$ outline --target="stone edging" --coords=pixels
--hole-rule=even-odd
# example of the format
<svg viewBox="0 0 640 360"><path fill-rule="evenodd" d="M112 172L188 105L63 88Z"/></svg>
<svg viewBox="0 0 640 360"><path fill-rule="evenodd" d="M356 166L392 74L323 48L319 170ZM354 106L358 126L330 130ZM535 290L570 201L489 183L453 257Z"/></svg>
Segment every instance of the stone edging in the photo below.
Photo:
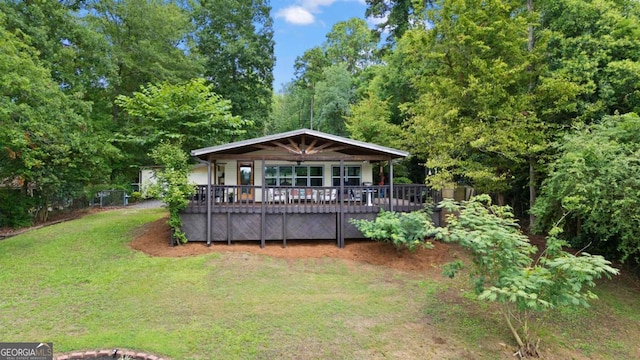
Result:
<svg viewBox="0 0 640 360"><path fill-rule="evenodd" d="M89 359L102 358L107 357L112 358L114 354L114 350L101 350L97 351L73 352L66 354L56 356L53 360L64 360L85 359ZM127 350L117 350L116 360L122 359L143 360L168 360L168 359L149 354L142 352L138 352Z"/></svg>

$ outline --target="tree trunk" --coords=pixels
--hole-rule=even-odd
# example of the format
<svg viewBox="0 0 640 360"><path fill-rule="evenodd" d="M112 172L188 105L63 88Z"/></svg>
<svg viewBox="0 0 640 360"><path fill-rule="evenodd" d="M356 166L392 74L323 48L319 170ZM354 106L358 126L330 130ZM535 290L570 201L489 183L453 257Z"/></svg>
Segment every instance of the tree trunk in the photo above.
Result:
<svg viewBox="0 0 640 360"><path fill-rule="evenodd" d="M536 178L535 169L535 157L530 155L529 160L529 230L531 230L534 224L535 220L535 214L531 213L531 209L534 205L537 197Z"/></svg>
<svg viewBox="0 0 640 360"><path fill-rule="evenodd" d="M314 108L314 93L311 94L310 111L310 130L313 130L313 126Z"/></svg>
<svg viewBox="0 0 640 360"><path fill-rule="evenodd" d="M535 162L535 158L532 153L529 157L529 230L531 230L535 221L535 216L531 213L531 209L535 203L537 195L536 190ZM528 25L528 51L532 54L535 45L534 30L533 24ZM532 92L535 86L534 76L530 74L529 87L529 92ZM533 13L534 8L533 4L533 0L527 0L527 9L529 13ZM528 71L532 73L534 68L530 64Z"/></svg>

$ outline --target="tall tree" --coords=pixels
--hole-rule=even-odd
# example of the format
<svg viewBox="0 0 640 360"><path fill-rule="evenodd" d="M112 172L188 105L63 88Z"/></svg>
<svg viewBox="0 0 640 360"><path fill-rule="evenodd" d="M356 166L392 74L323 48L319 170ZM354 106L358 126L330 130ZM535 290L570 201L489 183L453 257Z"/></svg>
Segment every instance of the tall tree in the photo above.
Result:
<svg viewBox="0 0 640 360"><path fill-rule="evenodd" d="M270 15L271 8L268 0L200 0L194 11L195 21L197 25L197 41L198 49L206 57L205 76L215 87L216 92L232 102L232 113L253 122L255 126L249 135L259 135L265 133L265 122L270 112L272 97L273 67L275 62L273 34L273 21Z"/></svg>
<svg viewBox="0 0 640 360"><path fill-rule="evenodd" d="M415 153L423 157L428 167L438 170L428 179L431 185L438 186L455 178L465 180L481 191L503 192L513 186L514 166L526 159L527 154L539 151L544 147L544 128L531 109L527 68L531 67L533 54L527 51L528 17L521 10L520 3L506 0L477 1L454 0L440 2L429 13L434 28L429 30L416 29L407 32L401 42L407 42L401 48L409 51L405 56L410 66L419 76L414 77L413 84L420 94L419 99L408 106L411 117L408 129L408 137Z"/></svg>
<svg viewBox="0 0 640 360"><path fill-rule="evenodd" d="M113 67L109 57L109 48L105 37L89 28L74 12L79 9L77 5L59 1L40 1L8 0L0 2L0 12L5 14L5 27L12 32L19 31L29 35L29 45L38 51L38 56L43 66L51 70L51 75L65 93L72 93L78 96L87 96L87 92L91 93L93 89L102 87L101 80L111 77Z"/></svg>
<svg viewBox="0 0 640 360"><path fill-rule="evenodd" d="M321 47L314 47L304 52L302 56L297 57L295 61L294 67L296 79L294 83L296 87L298 87L301 92L305 93L309 101L308 106L309 110L305 118L309 119L308 123L310 129L314 129L314 121L315 99L316 87L319 82L323 80L324 73L324 69L330 65L330 62L326 55L325 50Z"/></svg>
<svg viewBox="0 0 640 360"><path fill-rule="evenodd" d="M91 124L85 119L90 109L90 104L73 96L65 94L39 59L37 50L27 44L31 43L30 36L18 31L15 35L4 28L4 15L0 14L0 142L0 180L21 180L25 189L32 188L36 190L40 219L45 220L52 200L64 193L68 195L81 190L83 186L92 181L99 181L108 169L103 162L108 147L100 136L86 136L93 133Z"/></svg>
<svg viewBox="0 0 640 360"><path fill-rule="evenodd" d="M290 82L283 87L283 91L274 95L274 100L270 123L269 133L276 133L299 129L308 126L309 104L309 92L294 82Z"/></svg>
<svg viewBox="0 0 640 360"><path fill-rule="evenodd" d="M365 0L368 7L365 13L366 17L372 17L380 20L376 27L378 36L387 33L387 47L393 47L402 36L411 28L412 18L415 24L416 19L421 18L420 14L428 6L435 2L434 0L427 0L422 4L413 0Z"/></svg>
<svg viewBox="0 0 640 360"><path fill-rule="evenodd" d="M104 106L110 106L117 95L129 95L145 84L164 82L177 83L200 75L202 69L200 61L189 39L192 28L188 11L179 6L175 0L92 0L88 2L86 21L106 37L110 45L110 58L117 69L112 77L102 80L107 82L108 91L106 95L109 100ZM119 121L120 114L114 106L113 111L113 121Z"/></svg>
<svg viewBox="0 0 640 360"><path fill-rule="evenodd" d="M345 118L350 113L350 106L353 102L355 94L352 77L348 69L347 63L341 63L325 68L323 75L324 80L318 83L316 91L316 96L317 100L314 105L318 108L317 129L321 130L325 132L343 136L346 135Z"/></svg>
<svg viewBox="0 0 640 360"><path fill-rule="evenodd" d="M391 112L389 102L384 100L379 99L376 95L370 92L366 97L362 99L356 104L351 105L350 112L346 119L346 128L352 139L379 144L383 144L393 147L402 147L400 143L401 133L401 127L390 122Z"/></svg>
<svg viewBox="0 0 640 360"><path fill-rule="evenodd" d="M547 55L548 71L542 79L542 85L557 84L559 78L564 81L559 85L564 88L573 87L577 95L565 102L560 106L553 106L554 111L546 111L544 115L545 121L562 126L570 126L575 122L591 123L600 119L604 116L640 110L640 44L637 40L640 36L640 3L632 0L590 0L586 1L568 0L549 1L541 0L538 5L542 14L540 26L550 32ZM558 86L550 85L546 92L552 94L556 92ZM540 97L540 108L550 102L546 97Z"/></svg>
<svg viewBox="0 0 640 360"><path fill-rule="evenodd" d="M231 114L231 105L229 101L222 98L213 91L213 85L207 85L204 79L200 78L176 85L165 83L157 85L150 84L128 97L120 94L115 103L128 113L127 122L119 132L119 140L130 155L136 155L130 159L131 165L150 165L146 155L163 141L167 141L181 145L181 150L186 153L194 149L224 143L243 135L251 124L247 121Z"/></svg>
<svg viewBox="0 0 640 360"><path fill-rule="evenodd" d="M352 18L348 20L336 23L331 30L326 36L326 41L324 45L327 58L332 64L345 63L349 72L355 75L359 73L369 66L377 62L376 48L378 41L368 28L367 23L362 19L356 18Z"/></svg>
<svg viewBox="0 0 640 360"><path fill-rule="evenodd" d="M537 226L538 230L549 231L558 221L565 230L565 235L576 249L589 246L589 252L596 252L621 260L631 258L640 263L640 191L640 161L640 117L633 113L623 115L606 116L600 123L589 125L562 138L558 143L559 157L551 163L549 176L544 180L541 194L532 210L538 217Z"/></svg>

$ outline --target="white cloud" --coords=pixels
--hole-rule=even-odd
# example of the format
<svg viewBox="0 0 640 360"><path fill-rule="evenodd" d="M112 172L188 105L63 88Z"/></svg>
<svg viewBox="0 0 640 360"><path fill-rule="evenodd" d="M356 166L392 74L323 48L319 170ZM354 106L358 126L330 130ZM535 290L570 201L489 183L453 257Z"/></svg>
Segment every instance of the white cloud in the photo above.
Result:
<svg viewBox="0 0 640 360"><path fill-rule="evenodd" d="M319 8L323 6L329 6L333 4L336 0L302 0L301 3L302 7L303 7L311 12L320 12Z"/></svg>
<svg viewBox="0 0 640 360"><path fill-rule="evenodd" d="M284 18L286 22L296 25L308 25L316 22L316 18L314 14L318 14L322 13L322 8L330 6L339 1L357 2L364 5L366 4L365 0L294 0L294 5L283 8L276 13L276 17Z"/></svg>
<svg viewBox="0 0 640 360"><path fill-rule="evenodd" d="M381 18L377 17L368 17L366 20L366 21L369 25L370 26L376 26L385 22L388 20L388 16L386 16Z"/></svg>
<svg viewBox="0 0 640 360"><path fill-rule="evenodd" d="M291 7L284 8L280 10L276 13L276 17L280 17L284 18L286 22L291 23L297 25L308 25L314 23L315 19L314 15L308 10L303 7L299 6L289 6Z"/></svg>

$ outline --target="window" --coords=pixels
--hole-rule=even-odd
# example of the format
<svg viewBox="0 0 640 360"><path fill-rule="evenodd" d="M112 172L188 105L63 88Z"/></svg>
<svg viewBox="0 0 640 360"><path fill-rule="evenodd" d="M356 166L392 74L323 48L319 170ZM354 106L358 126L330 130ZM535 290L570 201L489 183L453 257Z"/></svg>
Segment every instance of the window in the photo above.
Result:
<svg viewBox="0 0 640 360"><path fill-rule="evenodd" d="M346 186L356 186L361 185L361 179L362 181L361 172L361 166L344 166L345 175L344 178L344 182ZM332 182L333 186L340 186L340 167L335 165L332 169Z"/></svg>
<svg viewBox="0 0 640 360"><path fill-rule="evenodd" d="M298 186L323 186L323 166L267 166L265 170L265 181L267 186L289 186L293 185Z"/></svg>

